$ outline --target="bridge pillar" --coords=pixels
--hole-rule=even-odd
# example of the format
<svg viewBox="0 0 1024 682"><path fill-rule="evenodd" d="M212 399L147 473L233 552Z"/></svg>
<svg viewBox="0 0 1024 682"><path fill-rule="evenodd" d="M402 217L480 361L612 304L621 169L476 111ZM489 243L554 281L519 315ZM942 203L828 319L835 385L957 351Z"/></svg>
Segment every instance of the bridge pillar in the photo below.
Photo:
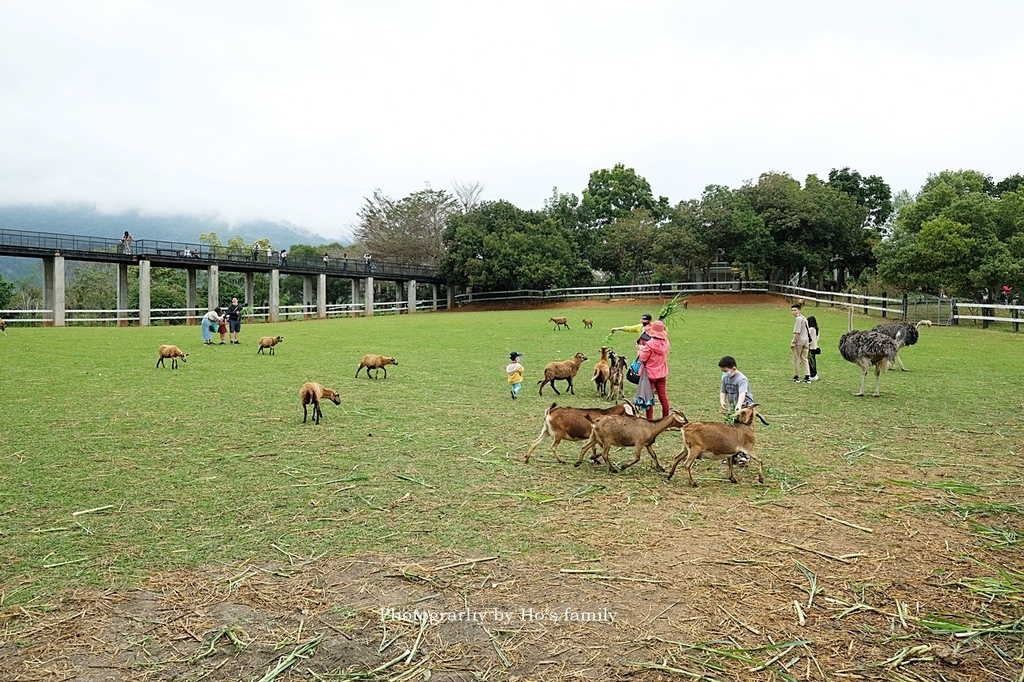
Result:
<svg viewBox="0 0 1024 682"><path fill-rule="evenodd" d="M350 279L351 290L351 294L350 301L353 306L359 303L359 279ZM349 309L354 316L354 307Z"/></svg>
<svg viewBox="0 0 1024 682"><path fill-rule="evenodd" d="M194 268L186 268L186 286L185 290L186 324L191 325L196 324L198 319L197 312L197 270Z"/></svg>
<svg viewBox="0 0 1024 682"><path fill-rule="evenodd" d="M303 306L303 319L309 319L312 306L313 290L313 278L309 275L302 275L303 287L303 298L302 302Z"/></svg>
<svg viewBox="0 0 1024 682"><path fill-rule="evenodd" d="M269 295L269 306L268 317L270 322L275 323L280 322L280 296L279 285L280 273L279 269L272 269L270 272Z"/></svg>
<svg viewBox="0 0 1024 682"><path fill-rule="evenodd" d="M327 318L327 278L326 273L319 273L317 281L317 292L316 296L317 308L317 318L322 319Z"/></svg>
<svg viewBox="0 0 1024 682"><path fill-rule="evenodd" d="M215 265L208 265L208 310L212 310L219 305L219 266Z"/></svg>
<svg viewBox="0 0 1024 682"><path fill-rule="evenodd" d="M246 272L244 275L244 297L243 306L254 306L254 292L255 288L254 284L255 276L255 272Z"/></svg>
<svg viewBox="0 0 1024 682"><path fill-rule="evenodd" d="M416 280L410 280L407 285L408 296L407 294L408 310L409 315L416 312L417 296L416 288L417 286Z"/></svg>
<svg viewBox="0 0 1024 682"><path fill-rule="evenodd" d="M119 327L128 326L127 313L129 305L129 296L128 263L117 263L117 287L116 296L117 322Z"/></svg>
<svg viewBox="0 0 1024 682"><path fill-rule="evenodd" d="M151 280L150 276L151 262L147 259L141 259L138 261L139 269L139 326L149 326L151 323Z"/></svg>
<svg viewBox="0 0 1024 682"><path fill-rule="evenodd" d="M52 325L56 327L65 326L65 311L66 305L65 282L65 271L64 258L58 252L52 257L43 258L44 279L43 296L43 307L52 311Z"/></svg>
<svg viewBox="0 0 1024 682"><path fill-rule="evenodd" d="M437 311L438 307L438 285L435 283L431 284L432 294L432 311Z"/></svg>
<svg viewBox="0 0 1024 682"><path fill-rule="evenodd" d="M372 276L364 279L365 298L364 301L364 312L367 317L373 317L373 306L374 296L373 289L374 285Z"/></svg>
<svg viewBox="0 0 1024 682"><path fill-rule="evenodd" d="M454 287L449 285L447 288L447 308L450 312L455 309L454 293L455 293Z"/></svg>

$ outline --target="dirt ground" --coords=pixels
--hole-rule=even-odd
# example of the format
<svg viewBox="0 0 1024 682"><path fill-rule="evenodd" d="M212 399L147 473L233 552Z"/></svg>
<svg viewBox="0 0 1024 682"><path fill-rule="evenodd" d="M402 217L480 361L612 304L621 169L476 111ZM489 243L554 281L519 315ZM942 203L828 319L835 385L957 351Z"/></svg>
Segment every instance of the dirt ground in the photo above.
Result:
<svg viewBox="0 0 1024 682"><path fill-rule="evenodd" d="M983 549L965 527L938 516L913 513L914 503L934 505L937 489L900 491L899 501L851 482L811 480L812 493L734 503L679 487L665 503L678 504L678 526L654 526L641 503L630 498L600 503L585 497L551 506L552 527L574 527L568 519L593 518L587 541L602 557L593 563L529 564L517 557L455 556L412 557L367 555L306 558L153 575L135 590L71 591L49 605L0 609L0 679L13 681L204 680L664 680L879 680L1020 681L1022 615L964 588L971 577L990 576L1008 557ZM954 636L927 622L931 613L997 625L1020 619L1005 635ZM689 298L689 306L785 302L782 298L726 294ZM719 472L703 471L709 486L726 485Z"/></svg>
<svg viewBox="0 0 1024 682"><path fill-rule="evenodd" d="M585 299L561 302L553 302L540 300L536 302L491 302L472 303L455 308L452 312L470 312L486 310L497 310L541 308L576 308L649 305L653 316L659 307L671 299L643 298L619 298L607 300ZM789 307L788 299L776 295L753 293L736 293L725 292L716 294L699 294L686 297L680 300L688 307L704 307L730 305L777 305L781 307Z"/></svg>
<svg viewBox="0 0 1024 682"><path fill-rule="evenodd" d="M162 573L133 590L76 592L45 609L3 611L0 675L4 680L252 680L256 679L539 680L652 680L679 677L714 680L833 679L956 680L1018 680L1020 639L1003 642L1007 652L1000 656L989 645L929 633L918 619L929 613L974 613L996 620L1006 616L955 584L979 568L963 558L973 540L938 522L926 526L919 517L891 519L870 529L864 520L879 500L850 497L841 521L819 496L793 497L772 511L749 505L727 511L732 521L659 534L653 541L635 504L612 510L593 540L606 539L599 564L529 565L504 557L437 556L416 562L393 556L356 556L230 567L201 573ZM599 514L589 503L567 503L563 515ZM816 588L794 568L798 562L816 579ZM646 537L640 547L629 538ZM260 677L279 667L278 676Z"/></svg>

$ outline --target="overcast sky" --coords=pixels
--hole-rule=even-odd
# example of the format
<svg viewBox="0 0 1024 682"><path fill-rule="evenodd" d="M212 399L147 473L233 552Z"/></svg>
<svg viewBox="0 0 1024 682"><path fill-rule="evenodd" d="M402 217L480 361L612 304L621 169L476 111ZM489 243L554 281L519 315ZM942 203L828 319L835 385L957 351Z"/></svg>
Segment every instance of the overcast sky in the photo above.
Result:
<svg viewBox="0 0 1024 682"><path fill-rule="evenodd" d="M799 180L845 166L884 178L895 191L917 191L931 172L968 167L999 178L1024 171L1024 2L826 2L672 0L487 2L483 0L362 1L252 0L0 0L0 204L88 203L104 211L215 214L230 222L259 218L289 221L330 238L344 239L375 187L396 200L425 187L450 190L453 181L482 183L484 200L505 199L525 209L540 209L554 188L579 195L592 171L622 163L648 179L655 194L677 202L698 197L709 183L737 187L767 171L786 172Z"/></svg>

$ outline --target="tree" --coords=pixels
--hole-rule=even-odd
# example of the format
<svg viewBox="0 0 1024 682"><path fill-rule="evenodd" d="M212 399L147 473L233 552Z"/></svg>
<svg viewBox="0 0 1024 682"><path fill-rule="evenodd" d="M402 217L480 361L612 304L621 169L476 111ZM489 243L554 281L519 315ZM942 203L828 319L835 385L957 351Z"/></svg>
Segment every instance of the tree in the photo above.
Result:
<svg viewBox="0 0 1024 682"><path fill-rule="evenodd" d="M379 190L375 190L373 197L365 199L365 204L358 214L359 221L355 229L355 236L377 260L434 265L444 253L443 237L447 220L458 212L458 200L442 190L425 189L398 201L392 200Z"/></svg>
<svg viewBox="0 0 1024 682"><path fill-rule="evenodd" d="M0 309L9 309L15 293L15 288L14 284L6 281L0 275Z"/></svg>
<svg viewBox="0 0 1024 682"><path fill-rule="evenodd" d="M470 286L482 290L506 290L571 286L590 281L591 273L588 264L579 257L572 239L565 229L543 212L523 210L506 201L484 202L470 212L450 216L444 236L445 255L440 259L439 272L452 285Z"/></svg>
<svg viewBox="0 0 1024 682"><path fill-rule="evenodd" d="M591 173L587 188L583 190L583 196L580 210L589 226L594 229L629 215L636 209L644 209L658 221L667 216L671 211L666 196L655 200L649 182L633 170L620 163L610 169L602 169Z"/></svg>
<svg viewBox="0 0 1024 682"><path fill-rule="evenodd" d="M853 197L859 205L867 210L864 227L880 230L889 221L894 209L891 189L880 176L872 175L865 178L859 172L851 170L848 166L840 170L832 169L829 173L828 185Z"/></svg>
<svg viewBox="0 0 1024 682"><path fill-rule="evenodd" d="M474 209L479 205L481 195L486 186L479 182L475 182L453 181L452 185L455 198L462 212L464 213Z"/></svg>

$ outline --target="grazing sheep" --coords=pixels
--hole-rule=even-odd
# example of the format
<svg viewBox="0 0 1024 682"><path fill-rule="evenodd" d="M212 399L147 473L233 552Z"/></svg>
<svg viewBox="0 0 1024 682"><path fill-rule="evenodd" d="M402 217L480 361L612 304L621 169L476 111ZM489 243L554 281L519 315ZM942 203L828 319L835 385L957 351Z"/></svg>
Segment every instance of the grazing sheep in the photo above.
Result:
<svg viewBox="0 0 1024 682"><path fill-rule="evenodd" d="M270 355L275 355L275 346L283 341L283 336L278 336L274 337L268 336L260 338L258 342L259 347L257 353L262 355L267 347L270 349Z"/></svg>
<svg viewBox="0 0 1024 682"><path fill-rule="evenodd" d="M592 442L603 447L599 456L595 448L592 459L603 458L611 473L615 473L616 469L610 461L609 453L612 446L627 447L634 447L634 459L617 470L622 471L638 462L645 448L651 456L658 471L663 471L652 445L659 434L670 428L680 428L688 423L683 413L675 409L671 409L668 415L657 421L620 416L604 416L594 422L591 438L584 446L579 458L574 465L578 467L583 461L585 453Z"/></svg>
<svg viewBox="0 0 1024 682"><path fill-rule="evenodd" d="M7 326L5 322L1 317L0 319L0 331L2 331L6 336L6 326Z"/></svg>
<svg viewBox="0 0 1024 682"><path fill-rule="evenodd" d="M588 359L583 353L577 353L573 359L559 362L551 362L546 365L544 371L544 379L539 382L539 395L542 395L543 387L549 383L557 395L562 395L558 392L554 382L556 380L566 380L568 384L568 391L574 395L573 379L578 371L581 364Z"/></svg>
<svg viewBox="0 0 1024 682"><path fill-rule="evenodd" d="M591 319L583 319L582 322L584 326L585 329L591 329L593 326L593 320Z"/></svg>
<svg viewBox="0 0 1024 682"><path fill-rule="evenodd" d="M873 331L854 330L848 332L842 336L839 342L839 349L843 358L850 362L857 364L862 369L862 379L860 390L855 396L863 396L866 376L869 369L873 364L875 368L876 382L874 397L879 397L879 384L881 371L889 369L894 361L899 349L897 342L890 337L882 333Z"/></svg>
<svg viewBox="0 0 1024 682"><path fill-rule="evenodd" d="M766 425L768 424L757 411L756 404L742 408L737 412L735 424L729 424L718 422L695 422L686 424L683 428L683 447L676 457L666 479L671 480L678 465L682 460L692 488L697 486L692 477L692 468L696 460L702 458L705 453L709 455L707 459L719 460L724 459L729 465L729 480L733 483L737 483L733 469L733 455L744 454L758 464L758 481L763 484L763 463L754 452L755 439L754 432L754 417Z"/></svg>
<svg viewBox="0 0 1024 682"><path fill-rule="evenodd" d="M164 344L158 348L159 355L156 367L165 366L163 361L167 358L172 358L172 369L177 369L178 361L180 357L183 364L186 361L187 353L182 352L177 346Z"/></svg>
<svg viewBox="0 0 1024 682"><path fill-rule="evenodd" d="M546 410L544 424L539 436L526 453L524 460L528 464L532 453L547 436L553 436L552 452L559 463L565 463L556 449L562 440L578 441L591 439L593 421L607 415L625 415L636 419L639 415L632 402L625 401L612 407L606 408L588 408L558 407L555 402ZM592 448L596 445L587 443L584 452Z"/></svg>
<svg viewBox="0 0 1024 682"><path fill-rule="evenodd" d="M378 378L380 369L384 368L384 378L387 379L387 365L398 365L397 358L373 354L368 354L363 357L357 370L355 377L357 378L361 370L366 367L366 375L369 380L370 376L370 368L375 370L374 378Z"/></svg>
<svg viewBox="0 0 1024 682"><path fill-rule="evenodd" d="M601 358L595 365L592 379L595 383L598 394L603 397L607 396L610 371L609 356L609 349L606 347L601 347Z"/></svg>
<svg viewBox="0 0 1024 682"><path fill-rule="evenodd" d="M923 325L931 327L933 323L929 320L921 320L915 325L902 321L892 321L879 324L874 327L871 331L882 333L894 339L901 350L903 347L916 344L919 338L919 327ZM902 371L908 371L901 360L897 351L896 359Z"/></svg>
<svg viewBox="0 0 1024 682"><path fill-rule="evenodd" d="M307 415L307 405L313 404L313 422L318 425L322 417L320 402L323 398L329 400L337 405L340 405L340 395L338 391L333 389L327 388L320 384L315 382L307 382L302 385L300 389L300 401L303 408L303 423L306 423Z"/></svg>
<svg viewBox="0 0 1024 682"><path fill-rule="evenodd" d="M548 319L555 324L554 330L559 330L563 326L567 329L570 329L566 317L553 317Z"/></svg>
<svg viewBox="0 0 1024 682"><path fill-rule="evenodd" d="M610 398L615 401L621 401L623 397L625 376L626 374L626 362L625 358L621 356L617 356L612 352L609 353L609 390Z"/></svg>

